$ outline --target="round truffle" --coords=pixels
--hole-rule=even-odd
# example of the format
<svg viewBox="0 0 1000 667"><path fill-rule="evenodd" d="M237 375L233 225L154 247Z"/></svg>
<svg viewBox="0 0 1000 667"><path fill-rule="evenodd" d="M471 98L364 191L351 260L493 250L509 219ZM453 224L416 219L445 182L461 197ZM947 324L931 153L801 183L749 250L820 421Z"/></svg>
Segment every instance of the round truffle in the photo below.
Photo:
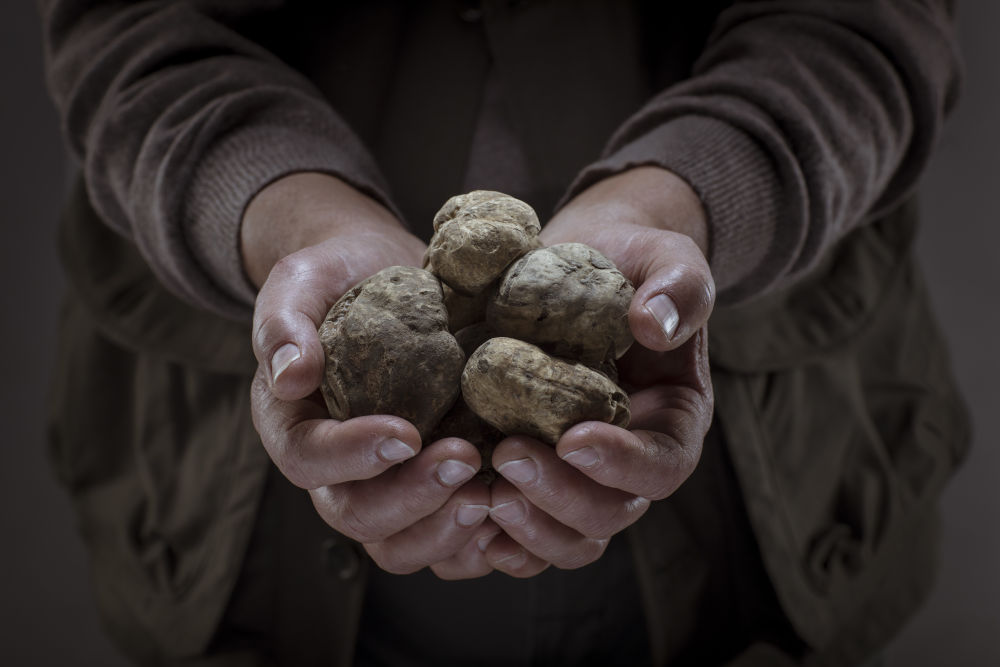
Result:
<svg viewBox="0 0 1000 667"><path fill-rule="evenodd" d="M633 341L628 322L628 308L635 290L625 276L611 262L595 249L580 243L566 243L531 251L512 264L501 279L496 296L487 306L486 321L497 334L531 342L558 356L576 359L592 365L600 364L609 358L617 359L625 353Z"/></svg>
<svg viewBox="0 0 1000 667"><path fill-rule="evenodd" d="M468 295L478 294L495 281L511 262L530 250L541 246L538 236L540 225L533 209L525 203L510 196L488 191L476 191L450 199L434 218L434 233L424 258L425 266L455 291Z"/></svg>
<svg viewBox="0 0 1000 667"><path fill-rule="evenodd" d="M429 272L414 267L394 266L383 270L352 288L330 309L318 332L326 355L326 366L321 390L331 416L341 420L362 415L387 414L399 416L414 424L424 439L457 399L465 356L458 343L448 330L448 318L439 281Z"/></svg>

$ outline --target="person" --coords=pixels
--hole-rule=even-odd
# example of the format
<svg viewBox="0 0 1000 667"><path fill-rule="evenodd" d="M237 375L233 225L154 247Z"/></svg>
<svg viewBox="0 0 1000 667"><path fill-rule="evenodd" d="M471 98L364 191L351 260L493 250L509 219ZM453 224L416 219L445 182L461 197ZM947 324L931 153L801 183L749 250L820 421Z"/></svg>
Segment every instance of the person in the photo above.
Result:
<svg viewBox="0 0 1000 667"><path fill-rule="evenodd" d="M48 82L82 172L61 227L60 246L69 281L52 406L52 461L75 502L105 626L126 655L143 664L770 664L858 664L876 654L926 596L933 571L936 497L966 450L966 419L910 250L915 221L912 192L958 91L959 68L948 0L649 3L528 1L323 3L41 0ZM500 441L491 459L500 477L489 487L475 476L481 457L470 443L454 438L422 443L413 426L391 414L332 421L315 399L324 361L315 328L341 293L384 266L420 264L434 211L450 196L474 189L502 190L542 213L544 243L585 242L607 255L637 286L628 319L638 344L618 363L634 411L629 430L589 421L570 429L553 449L523 436Z"/></svg>

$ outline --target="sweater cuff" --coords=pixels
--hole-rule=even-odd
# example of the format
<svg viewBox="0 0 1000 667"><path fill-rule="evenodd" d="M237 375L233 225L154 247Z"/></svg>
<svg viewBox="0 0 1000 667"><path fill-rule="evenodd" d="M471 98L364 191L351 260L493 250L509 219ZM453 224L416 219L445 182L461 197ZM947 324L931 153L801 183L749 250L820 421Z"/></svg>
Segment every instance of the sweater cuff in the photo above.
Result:
<svg viewBox="0 0 1000 667"><path fill-rule="evenodd" d="M633 167L652 165L670 170L686 181L701 200L708 218L710 250L708 260L716 282L719 303L743 300L764 290L787 269L786 263L793 257L794 248L785 247L779 227L782 192L777 167L764 148L748 134L732 124L708 116L682 115L665 122L617 147L608 156L589 166L580 174L572 186L568 197L572 197L597 181Z"/></svg>
<svg viewBox="0 0 1000 667"><path fill-rule="evenodd" d="M215 295L222 298L206 305L218 311L224 301L231 313L233 300L251 310L257 290L246 275L240 249L240 229L245 208L264 187L285 176L301 172L319 172L336 176L376 200L399 217L399 212L391 201L374 163L361 149L345 155L345 147L329 138L292 127L275 125L254 125L231 132L216 143L200 162L193 175L184 217L185 234L194 259L224 294Z"/></svg>

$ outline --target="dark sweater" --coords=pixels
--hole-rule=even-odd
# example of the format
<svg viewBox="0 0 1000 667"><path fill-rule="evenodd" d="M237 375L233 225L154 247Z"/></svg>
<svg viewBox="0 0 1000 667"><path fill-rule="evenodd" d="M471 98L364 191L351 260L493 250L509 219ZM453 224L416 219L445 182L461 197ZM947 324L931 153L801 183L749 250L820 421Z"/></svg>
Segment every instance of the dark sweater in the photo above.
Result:
<svg viewBox="0 0 1000 667"><path fill-rule="evenodd" d="M49 81L73 151L81 160L92 203L110 226L133 239L162 282L191 303L244 320L255 296L242 270L237 238L242 210L257 191L282 175L308 169L336 174L381 200L417 229L424 229L435 206L470 184L514 191L548 217L554 204L602 177L637 164L657 164L681 174L702 198L710 218L711 264L723 302L742 301L802 274L843 234L901 199L914 185L955 96L958 67L949 0L785 1L714 3L527 2L428 3L415 7L396 2L313 4L272 0L120 3L76 0L41 0ZM488 152L462 153L475 136L481 147L516 142L530 169L519 177ZM485 119L504 118L500 143L481 130ZM586 127L606 127L606 133L579 134L575 117L590 115ZM481 100L506 103L493 114L479 112ZM529 81L513 77L527 62L536 74ZM553 116L564 120L555 134L546 125ZM492 97L482 95L488 79L497 87Z"/></svg>

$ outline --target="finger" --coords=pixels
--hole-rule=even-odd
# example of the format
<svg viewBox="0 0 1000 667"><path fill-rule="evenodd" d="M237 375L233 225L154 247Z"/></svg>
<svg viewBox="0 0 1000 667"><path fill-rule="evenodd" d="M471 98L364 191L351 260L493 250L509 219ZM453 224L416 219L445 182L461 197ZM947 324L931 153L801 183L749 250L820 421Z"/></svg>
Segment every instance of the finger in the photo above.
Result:
<svg viewBox="0 0 1000 667"><path fill-rule="evenodd" d="M549 518L571 529L576 538L585 537L594 540L607 540L640 518L648 508L649 502L646 498L599 483L583 472L561 460L554 449L530 438L515 437L506 439L497 446L493 456L493 464L500 475L523 494L531 506L521 509L516 503L505 511L509 517L516 518L517 510L525 510L525 519L531 519L536 509L542 512L531 531L543 526L552 527ZM549 551L539 552L532 549L533 553L561 567L565 557ZM520 542L521 529L497 520L495 507L494 518L509 534ZM497 505L500 491L495 489L493 503ZM593 545L586 545L587 550L593 551Z"/></svg>
<svg viewBox="0 0 1000 667"><path fill-rule="evenodd" d="M485 553L490 542L497 536L502 534L502 530L488 518L478 526L471 539L458 551L447 559L431 565L431 570L440 578L446 580L454 580L476 578L487 575L494 570L486 559Z"/></svg>
<svg viewBox="0 0 1000 667"><path fill-rule="evenodd" d="M629 260L621 268L637 287L629 308L629 323L633 334L639 344L653 350L670 350L679 347L706 323L713 309L715 298L715 286L709 266L700 248L687 235L661 230L641 228L634 231L629 241Z"/></svg>
<svg viewBox="0 0 1000 667"><path fill-rule="evenodd" d="M455 438L447 438L427 446L415 457L371 479L318 488L310 491L314 506L322 518L336 530L363 544L379 542L410 526L440 509L460 486L471 479L479 470L481 459L475 447L468 442Z"/></svg>
<svg viewBox="0 0 1000 667"><path fill-rule="evenodd" d="M662 354L662 358L649 364L648 369L659 368L659 376L655 381L639 384L644 388L630 395L630 429L656 430L666 434L682 446L701 442L710 427L714 408L714 393L708 359L707 344L707 334L704 329L693 336L685 346L680 349ZM630 378L642 377L634 368L629 368L627 373ZM656 376L646 376L650 379Z"/></svg>
<svg viewBox="0 0 1000 667"><path fill-rule="evenodd" d="M485 553L490 542L497 536L502 534L502 530L488 518L477 527L471 539L458 551L450 557L432 565L431 570L440 578L446 580L453 580L477 578L493 572L493 568L486 559Z"/></svg>
<svg viewBox="0 0 1000 667"><path fill-rule="evenodd" d="M496 480L493 487L491 517L504 531L505 535L522 547L527 554L562 569L575 569L593 562L603 554L609 540L589 538L554 518L534 505L512 485L504 480ZM496 569L515 568L522 556L516 554L510 556L506 550L501 554L505 560L496 558L498 551L492 544L487 550L487 558ZM495 545L506 548L506 543L499 537L492 540Z"/></svg>
<svg viewBox="0 0 1000 667"><path fill-rule="evenodd" d="M429 565L446 560L471 542L477 529L486 519L489 512L490 494L489 487L478 479L473 479L456 491L441 508L421 520L380 542L366 544L365 548L376 564L384 570L396 574L409 574Z"/></svg>
<svg viewBox="0 0 1000 667"><path fill-rule="evenodd" d="M330 419L325 407L315 400L281 401L274 396L263 376L263 371L258 369L251 391L251 408L253 421L268 454L283 475L299 488L308 489L375 477L393 465L413 457L421 448L420 436L414 426L401 418L385 415L363 416L341 422Z"/></svg>
<svg viewBox="0 0 1000 667"><path fill-rule="evenodd" d="M338 253L325 246L314 246L284 257L275 264L259 293L255 305L252 342L255 356L264 370L268 384L276 396L284 400L300 399L314 392L320 385L325 359L317 331L329 309L343 293L364 276L355 275L350 266Z"/></svg>
<svg viewBox="0 0 1000 667"><path fill-rule="evenodd" d="M505 533L501 533L490 541L485 553L485 558L492 568L515 578L527 578L535 576L549 567L550 563L536 556Z"/></svg>
<svg viewBox="0 0 1000 667"><path fill-rule="evenodd" d="M656 430L626 430L601 422L585 422L567 431L557 444L556 452L565 461L600 484L610 486L642 498L657 500L671 495L694 471L701 454L701 439L682 444L667 434Z"/></svg>
<svg viewBox="0 0 1000 667"><path fill-rule="evenodd" d="M681 349L658 354L658 359L648 359L644 370L633 368L631 359L624 377L656 381L630 396L631 423L629 431L601 422L585 422L568 429L556 444L556 454L598 483L654 500L663 498L673 493L693 471L700 457L703 440L711 424L714 400L707 355L707 334L702 328Z"/></svg>
<svg viewBox="0 0 1000 667"><path fill-rule="evenodd" d="M673 350L665 351L654 351L641 346L632 346L617 364L620 375L620 383L623 388L645 387L657 384L666 384L688 388L703 397L699 404L703 403L711 409L713 395L708 355L708 338L706 329L702 328L688 339L685 344Z"/></svg>

